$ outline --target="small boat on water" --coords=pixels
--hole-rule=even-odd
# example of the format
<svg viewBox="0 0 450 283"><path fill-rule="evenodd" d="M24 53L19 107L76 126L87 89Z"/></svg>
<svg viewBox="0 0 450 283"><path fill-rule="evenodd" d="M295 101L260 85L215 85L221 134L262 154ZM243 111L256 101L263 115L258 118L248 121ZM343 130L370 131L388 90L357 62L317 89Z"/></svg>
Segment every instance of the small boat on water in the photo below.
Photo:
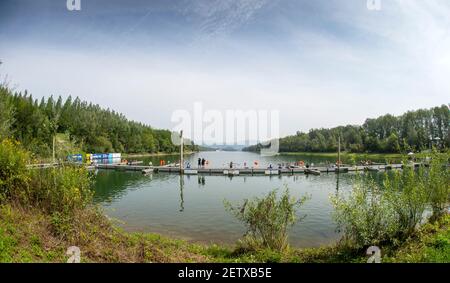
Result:
<svg viewBox="0 0 450 283"><path fill-rule="evenodd" d="M224 170L223 173L225 175L239 175L239 170Z"/></svg>
<svg viewBox="0 0 450 283"><path fill-rule="evenodd" d="M184 174L189 175L196 175L198 174L198 170L192 169L185 169L184 172Z"/></svg>
<svg viewBox="0 0 450 283"><path fill-rule="evenodd" d="M319 175L322 173L318 170L312 169L305 169L304 173L306 174Z"/></svg>
<svg viewBox="0 0 450 283"><path fill-rule="evenodd" d="M138 165L143 164L143 161L133 160L135 161L130 161L126 162L126 165Z"/></svg>
<svg viewBox="0 0 450 283"><path fill-rule="evenodd" d="M153 169L151 168L147 168L149 169L143 169L142 172L144 174L148 174L153 173Z"/></svg>
<svg viewBox="0 0 450 283"><path fill-rule="evenodd" d="M369 166L365 168L367 171L375 172L379 172L381 170L377 167L371 166Z"/></svg>

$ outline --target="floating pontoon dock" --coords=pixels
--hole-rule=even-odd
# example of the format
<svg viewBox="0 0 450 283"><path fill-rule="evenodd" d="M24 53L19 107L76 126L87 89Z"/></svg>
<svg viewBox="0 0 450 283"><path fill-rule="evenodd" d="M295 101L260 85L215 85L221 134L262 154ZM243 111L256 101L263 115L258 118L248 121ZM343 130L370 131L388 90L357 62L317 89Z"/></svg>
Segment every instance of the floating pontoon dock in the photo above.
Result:
<svg viewBox="0 0 450 283"><path fill-rule="evenodd" d="M257 168L202 168L204 167L196 168L187 168L183 169L183 173L187 175L229 175L233 176L242 175L278 175L307 174L320 175L320 173L342 173L362 171L380 171L396 169L401 169L405 165L399 164L391 164L387 165L353 166L327 167L293 168L281 168L277 169ZM171 173L180 174L181 169L177 166L152 166L136 165L114 164L97 164L94 166L98 169L106 169L126 171L139 171L145 173ZM405 166L417 167L421 166L420 162Z"/></svg>

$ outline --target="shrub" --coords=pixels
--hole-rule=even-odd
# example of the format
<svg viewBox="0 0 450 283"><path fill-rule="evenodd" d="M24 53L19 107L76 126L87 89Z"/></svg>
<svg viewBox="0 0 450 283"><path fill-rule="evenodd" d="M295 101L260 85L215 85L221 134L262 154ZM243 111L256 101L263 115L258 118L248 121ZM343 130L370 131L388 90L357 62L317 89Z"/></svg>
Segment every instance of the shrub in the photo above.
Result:
<svg viewBox="0 0 450 283"><path fill-rule="evenodd" d="M437 219L444 214L449 205L450 199L450 177L449 170L447 165L449 161L449 154L447 153L440 154L435 152L432 156L431 161L429 165L429 170L426 176L425 181L425 188L428 194L429 202L433 212L433 219Z"/></svg>
<svg viewBox="0 0 450 283"><path fill-rule="evenodd" d="M364 178L357 177L353 188L348 197L342 195L332 196L331 200L335 208L334 217L338 225L338 229L344 233L344 240L356 248L361 248L373 245L378 245L383 242L388 241L397 229L395 211L386 197L382 194L380 186L371 178Z"/></svg>
<svg viewBox="0 0 450 283"><path fill-rule="evenodd" d="M36 207L51 215L53 227L58 234L63 234L71 227L76 210L81 210L91 203L93 195L91 188L91 178L87 170L83 167L71 167L73 166L45 169L28 169L26 165L29 161L29 154L16 142L5 140L0 143L0 202L13 202L21 205L25 207Z"/></svg>
<svg viewBox="0 0 450 283"><path fill-rule="evenodd" d="M394 244L407 238L414 234L420 223L425 220L424 215L428 207L432 208L434 215L442 215L448 206L449 200L449 174L447 166L448 155L439 155L435 154L432 159L429 170L422 167L418 169L405 165L401 171L394 171L390 173L384 173L384 181L380 184L374 181L370 175L364 175L357 178L349 197L339 196L332 196L332 202L335 207L334 215L339 229L343 230L345 239L349 240L351 244L358 248L366 247L370 245L378 245L384 242Z"/></svg>
<svg viewBox="0 0 450 283"><path fill-rule="evenodd" d="M229 211L239 220L247 226L247 231L241 243L250 249L255 249L267 248L279 251L284 251L288 246L288 229L301 219L297 218L297 209L301 207L307 199L307 197L303 197L299 199L290 196L289 190L287 188L278 200L277 195L277 190L272 191L266 196L262 198L256 198L252 200L245 200L242 205L234 206L225 201L225 208Z"/></svg>
<svg viewBox="0 0 450 283"><path fill-rule="evenodd" d="M404 166L403 170L399 171L393 171L391 177L389 174L385 174L385 179L383 183L384 189L383 193L391 205L395 213L397 225L397 232L395 236L399 239L404 239L413 234L417 226L424 218L424 212L427 206L428 197L427 196L425 180L425 172L423 167L418 169L417 171L412 167L408 166Z"/></svg>
<svg viewBox="0 0 450 283"><path fill-rule="evenodd" d="M6 139L0 142L0 202L7 201L22 201L26 200L28 187L29 175L26 165L29 160L29 153L22 149L19 143Z"/></svg>
<svg viewBox="0 0 450 283"><path fill-rule="evenodd" d="M57 168L38 170L34 170L31 172L32 202L40 207L49 213L55 213L70 214L76 209L82 209L88 205L91 201L93 196L93 192L91 189L91 178L88 172L84 167L65 166Z"/></svg>

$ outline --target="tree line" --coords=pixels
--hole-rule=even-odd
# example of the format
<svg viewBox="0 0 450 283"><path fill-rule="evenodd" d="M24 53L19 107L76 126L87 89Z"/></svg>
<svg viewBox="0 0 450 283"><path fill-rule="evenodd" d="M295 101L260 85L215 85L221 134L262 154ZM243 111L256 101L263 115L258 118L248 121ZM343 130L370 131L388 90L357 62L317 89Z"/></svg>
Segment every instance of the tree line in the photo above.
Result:
<svg viewBox="0 0 450 283"><path fill-rule="evenodd" d="M285 137L280 139L279 148L280 152L336 152L338 149L338 139L341 138L341 150L357 153L397 153L426 150L434 146L442 149L450 147L450 134L449 130L450 118L450 112L448 106L443 105L429 109L422 109L414 111L410 111L400 116L394 116L389 114L373 119L367 119L363 125L350 125L331 128L312 129L307 133L298 131L295 135ZM259 151L263 145L257 144L243 149L246 151Z"/></svg>
<svg viewBox="0 0 450 283"><path fill-rule="evenodd" d="M170 153L179 151L179 147L173 144L171 140L171 132L167 130L155 129L145 124L129 120L123 115L109 109L104 109L99 106L70 96L65 100L60 96L56 99L52 96L38 100L26 91L24 93L11 91L6 85L0 85L0 139L8 137L21 142L27 149L36 154L43 157L51 156L52 151L53 137L59 133L65 134L76 147L82 151L94 153L118 152L125 153L152 153L161 152ZM186 146L186 150L198 150L196 145Z"/></svg>

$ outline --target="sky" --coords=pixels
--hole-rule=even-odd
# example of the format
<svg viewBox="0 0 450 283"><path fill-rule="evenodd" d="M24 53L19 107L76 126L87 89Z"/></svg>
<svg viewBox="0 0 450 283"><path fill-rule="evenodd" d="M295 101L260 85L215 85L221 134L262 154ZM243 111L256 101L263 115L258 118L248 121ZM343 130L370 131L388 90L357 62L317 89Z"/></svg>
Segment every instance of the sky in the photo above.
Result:
<svg viewBox="0 0 450 283"><path fill-rule="evenodd" d="M174 111L182 109L193 112L194 102L201 102L204 109L229 110L278 110L280 114L280 136L315 128L364 123L366 118L373 118L387 113L398 115L410 110L448 104L450 95L450 0L380 0L381 10L368 9L367 0L200 0L129 1L107 0L81 0L81 11L68 11L65 0L1 0L0 7L0 76L18 91L28 90L36 98L53 96L77 97L123 113L130 119L142 122L157 128L174 128L171 118Z"/></svg>

